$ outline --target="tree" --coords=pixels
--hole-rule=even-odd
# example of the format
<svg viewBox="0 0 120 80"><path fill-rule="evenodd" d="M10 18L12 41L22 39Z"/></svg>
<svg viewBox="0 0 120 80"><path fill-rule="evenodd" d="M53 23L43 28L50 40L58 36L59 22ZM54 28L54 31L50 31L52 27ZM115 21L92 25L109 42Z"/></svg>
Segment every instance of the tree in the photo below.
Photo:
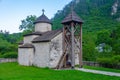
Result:
<svg viewBox="0 0 120 80"><path fill-rule="evenodd" d="M33 31L34 27L33 21L34 22L36 20L36 16L34 15L29 15L31 16L27 16L27 18L21 21L21 25L19 27L20 30L24 30L24 31L28 30L29 31Z"/></svg>
<svg viewBox="0 0 120 80"><path fill-rule="evenodd" d="M7 57L12 58L16 58L17 56L17 52L18 46L17 41L20 40L20 39L22 35L19 33L8 34L10 33L6 31L3 32L1 29L0 36L0 57L4 58L2 57L6 58L5 57L9 58Z"/></svg>
<svg viewBox="0 0 120 80"><path fill-rule="evenodd" d="M109 30L103 30L99 32L98 31L97 37L97 41L96 42L98 45L102 43L108 44L111 45L111 41L110 34L111 34Z"/></svg>
<svg viewBox="0 0 120 80"><path fill-rule="evenodd" d="M118 27L116 29L112 31L111 35L112 41L113 50L114 50L116 55L120 55L120 24L119 24L115 27Z"/></svg>
<svg viewBox="0 0 120 80"><path fill-rule="evenodd" d="M87 33L85 34L83 34L83 59L87 61L95 61L97 57L97 51L95 49L96 45L95 44L95 39L96 41L95 37L96 35L93 36L93 34Z"/></svg>

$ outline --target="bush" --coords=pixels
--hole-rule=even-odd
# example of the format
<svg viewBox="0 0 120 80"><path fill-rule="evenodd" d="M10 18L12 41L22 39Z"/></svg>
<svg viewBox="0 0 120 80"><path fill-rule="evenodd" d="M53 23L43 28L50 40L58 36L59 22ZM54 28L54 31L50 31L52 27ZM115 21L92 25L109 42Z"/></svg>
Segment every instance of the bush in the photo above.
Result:
<svg viewBox="0 0 120 80"><path fill-rule="evenodd" d="M117 56L113 56L112 58L114 62L112 63L116 64L119 64L120 66L120 55L115 55Z"/></svg>
<svg viewBox="0 0 120 80"><path fill-rule="evenodd" d="M101 66L106 67L112 68L112 62L110 58L98 58L97 60L100 64Z"/></svg>
<svg viewBox="0 0 120 80"><path fill-rule="evenodd" d="M17 58L17 53L13 52L9 52L4 54L1 56L4 58Z"/></svg>
<svg viewBox="0 0 120 80"><path fill-rule="evenodd" d="M0 52L0 58L2 58L2 54Z"/></svg>
<svg viewBox="0 0 120 80"><path fill-rule="evenodd" d="M119 68L120 64L120 55L117 55L112 57L106 58L99 58L98 57L97 62L99 62L101 66L111 68Z"/></svg>

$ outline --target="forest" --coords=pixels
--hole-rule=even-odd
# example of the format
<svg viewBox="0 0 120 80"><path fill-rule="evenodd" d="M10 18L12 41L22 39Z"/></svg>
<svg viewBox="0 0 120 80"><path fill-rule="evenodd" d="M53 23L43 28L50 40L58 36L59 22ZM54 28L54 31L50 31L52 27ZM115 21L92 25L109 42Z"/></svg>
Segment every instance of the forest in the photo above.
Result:
<svg viewBox="0 0 120 80"><path fill-rule="evenodd" d="M74 11L83 19L84 23L82 26L83 28L83 50L83 60L86 61L95 61L107 66L114 68L115 68L115 65L120 65L120 1L118 0L73 0L73 2L66 5L62 10L58 10L58 11L51 20L52 20L53 26L53 30L58 29L63 27L61 23L61 22L64 18L64 17L70 13L71 5L73 4ZM17 58L17 54L18 44L22 39L24 34L34 31L34 25L33 23L37 17L34 15L30 15L21 21L21 25L19 27L20 31L21 30L23 31L21 33L17 33L9 34L9 31L4 31L0 30L0 57L5 58ZM114 9L115 8L117 9Z"/></svg>

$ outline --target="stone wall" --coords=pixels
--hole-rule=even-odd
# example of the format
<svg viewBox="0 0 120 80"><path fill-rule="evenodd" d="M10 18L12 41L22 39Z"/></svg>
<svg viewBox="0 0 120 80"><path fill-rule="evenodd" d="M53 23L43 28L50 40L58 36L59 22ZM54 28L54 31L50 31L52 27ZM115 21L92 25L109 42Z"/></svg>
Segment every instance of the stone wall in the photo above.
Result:
<svg viewBox="0 0 120 80"><path fill-rule="evenodd" d="M51 24L47 23L38 23L36 24L35 25L35 32L39 31L40 32L52 31L51 30Z"/></svg>
<svg viewBox="0 0 120 80"><path fill-rule="evenodd" d="M60 33L60 34L56 36L56 37L51 40L49 53L50 53L49 67L53 68L57 66L59 61L61 57L63 52L62 47L62 40L63 42L62 37L62 33Z"/></svg>
<svg viewBox="0 0 120 80"><path fill-rule="evenodd" d="M41 67L49 67L49 55L50 57L49 52L49 46L50 42L42 42L40 43L33 43L33 44L35 47L35 51L34 60L33 64L36 66Z"/></svg>
<svg viewBox="0 0 120 80"><path fill-rule="evenodd" d="M32 43L32 40L37 37L39 36L35 35L31 35L29 36L25 36L24 39L24 43Z"/></svg>
<svg viewBox="0 0 120 80"><path fill-rule="evenodd" d="M18 51L18 63L21 65L29 66L33 64L34 50L34 48L19 48Z"/></svg>
<svg viewBox="0 0 120 80"><path fill-rule="evenodd" d="M17 62L17 59L13 58L0 58L0 63L11 62Z"/></svg>

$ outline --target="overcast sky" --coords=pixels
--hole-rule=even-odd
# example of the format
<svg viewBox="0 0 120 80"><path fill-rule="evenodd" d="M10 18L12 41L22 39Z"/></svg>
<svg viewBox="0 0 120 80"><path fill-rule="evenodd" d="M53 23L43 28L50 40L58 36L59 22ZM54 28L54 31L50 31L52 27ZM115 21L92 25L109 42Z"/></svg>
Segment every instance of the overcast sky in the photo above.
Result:
<svg viewBox="0 0 120 80"><path fill-rule="evenodd" d="M37 17L41 15L42 13L42 11L40 10L45 9L45 13L47 17L48 15L48 18L52 18L57 11L58 10L62 10L63 7L71 1L73 0L0 0L0 30L6 30L10 32L10 33L14 33L19 32L19 25L21 24L21 20L25 19L28 15L36 15Z"/></svg>

